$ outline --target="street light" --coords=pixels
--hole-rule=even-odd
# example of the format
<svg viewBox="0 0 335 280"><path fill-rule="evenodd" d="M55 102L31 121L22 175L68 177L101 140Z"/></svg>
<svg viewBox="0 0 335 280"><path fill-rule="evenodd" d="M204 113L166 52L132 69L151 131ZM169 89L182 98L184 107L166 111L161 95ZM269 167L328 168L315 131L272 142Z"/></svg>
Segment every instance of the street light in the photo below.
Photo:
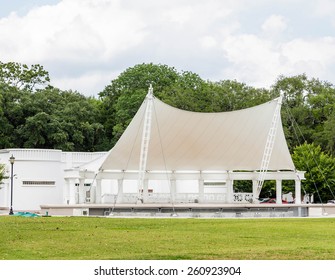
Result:
<svg viewBox="0 0 335 280"><path fill-rule="evenodd" d="M11 166L11 197L10 210L9 215L13 215L14 214L13 211L12 207L13 201L13 166L15 161L15 157L12 155L9 159Z"/></svg>

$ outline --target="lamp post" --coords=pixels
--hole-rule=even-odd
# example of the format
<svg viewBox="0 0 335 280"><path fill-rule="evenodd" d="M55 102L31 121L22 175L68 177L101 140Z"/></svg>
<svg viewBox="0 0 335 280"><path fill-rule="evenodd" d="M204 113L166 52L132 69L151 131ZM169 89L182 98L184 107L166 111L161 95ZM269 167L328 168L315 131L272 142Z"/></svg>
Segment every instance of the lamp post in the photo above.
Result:
<svg viewBox="0 0 335 280"><path fill-rule="evenodd" d="M13 204L13 166L15 161L15 157L12 155L9 159L11 166L11 195L10 210L9 215L13 215L14 214L12 206Z"/></svg>

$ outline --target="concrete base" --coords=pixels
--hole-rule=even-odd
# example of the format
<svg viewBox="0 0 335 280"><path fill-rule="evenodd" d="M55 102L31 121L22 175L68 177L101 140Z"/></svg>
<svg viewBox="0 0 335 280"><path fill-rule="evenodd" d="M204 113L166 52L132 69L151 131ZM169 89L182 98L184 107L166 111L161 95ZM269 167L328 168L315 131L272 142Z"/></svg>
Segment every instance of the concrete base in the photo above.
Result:
<svg viewBox="0 0 335 280"><path fill-rule="evenodd" d="M173 217L226 218L249 218L272 217L312 217L335 216L335 205L305 204L300 205L292 204L283 204L279 205L275 204L209 204L186 203L173 205L169 204L90 204L62 205L41 205L41 214L55 215L66 216L102 216L125 217Z"/></svg>

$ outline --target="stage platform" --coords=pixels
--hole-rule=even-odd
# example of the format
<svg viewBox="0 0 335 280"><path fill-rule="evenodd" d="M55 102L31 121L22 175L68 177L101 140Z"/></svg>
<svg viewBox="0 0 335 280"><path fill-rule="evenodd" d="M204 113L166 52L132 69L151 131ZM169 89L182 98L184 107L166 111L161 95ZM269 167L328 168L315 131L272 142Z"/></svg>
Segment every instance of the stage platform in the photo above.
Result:
<svg viewBox="0 0 335 280"><path fill-rule="evenodd" d="M335 216L335 204L303 204L299 205L293 204L211 204L186 203L178 204L90 204L62 205L41 205L41 214L46 215L69 216L94 216L117 217L155 217L159 218L170 217L193 218L250 218L273 217L314 217Z"/></svg>

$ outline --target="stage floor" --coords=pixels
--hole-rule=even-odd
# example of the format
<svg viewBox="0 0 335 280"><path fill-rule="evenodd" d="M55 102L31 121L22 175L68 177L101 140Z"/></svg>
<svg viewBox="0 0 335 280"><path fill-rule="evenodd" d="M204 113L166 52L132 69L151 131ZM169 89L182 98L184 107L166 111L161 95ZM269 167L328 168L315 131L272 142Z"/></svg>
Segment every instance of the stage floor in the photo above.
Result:
<svg viewBox="0 0 335 280"><path fill-rule="evenodd" d="M126 217L168 217L203 218L230 218L285 217L314 217L335 216L335 205L327 204L303 204L299 205L295 204L209 204L190 203L170 204L160 204L87 204L65 205L41 205L41 214L45 215L84 216Z"/></svg>

